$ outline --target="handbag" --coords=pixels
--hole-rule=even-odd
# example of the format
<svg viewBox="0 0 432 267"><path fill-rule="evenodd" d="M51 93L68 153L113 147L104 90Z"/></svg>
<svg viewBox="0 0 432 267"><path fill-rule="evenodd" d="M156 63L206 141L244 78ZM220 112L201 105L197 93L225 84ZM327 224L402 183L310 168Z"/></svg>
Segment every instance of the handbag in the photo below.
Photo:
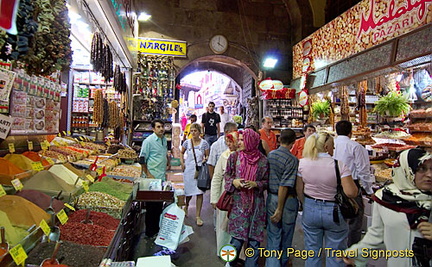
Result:
<svg viewBox="0 0 432 267"><path fill-rule="evenodd" d="M417 266L431 266L430 262L432 259L432 240L429 240L425 238L415 237L413 242L412 249L415 258L417 262ZM432 222L432 213L431 211L428 222Z"/></svg>
<svg viewBox="0 0 432 267"><path fill-rule="evenodd" d="M216 205L217 208L222 211L226 211L230 212L232 208L233 204L233 198L232 193L230 193L225 190L220 197Z"/></svg>
<svg viewBox="0 0 432 267"><path fill-rule="evenodd" d="M192 139L190 139L190 141L192 148L194 158L196 166L194 167L196 167L194 175L194 179L197 179L199 174L200 169L201 169L199 165L198 167L196 156L194 147Z"/></svg>
<svg viewBox="0 0 432 267"><path fill-rule="evenodd" d="M341 180L340 173L337 160L334 160L337 180L337 192L335 196L335 200L341 212L344 219L351 219L357 216L359 212L359 206L355 200L351 198L350 198L344 193L343 188L341 184ZM334 220L337 224L339 221L338 216L334 214Z"/></svg>
<svg viewBox="0 0 432 267"><path fill-rule="evenodd" d="M208 167L206 163L203 163L199 170L197 180L197 186L200 190L205 191L211 188L211 182L210 175Z"/></svg>

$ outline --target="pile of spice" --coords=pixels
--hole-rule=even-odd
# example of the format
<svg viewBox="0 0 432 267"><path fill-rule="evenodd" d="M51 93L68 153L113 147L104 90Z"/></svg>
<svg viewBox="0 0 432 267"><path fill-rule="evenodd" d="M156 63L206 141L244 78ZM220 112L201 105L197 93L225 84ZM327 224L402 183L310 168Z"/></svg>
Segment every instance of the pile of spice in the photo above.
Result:
<svg viewBox="0 0 432 267"><path fill-rule="evenodd" d="M3 158L0 158L0 183L2 184L11 185L11 180L18 178L18 179L22 179L30 176L31 175L24 170L16 166L11 162Z"/></svg>
<svg viewBox="0 0 432 267"><path fill-rule="evenodd" d="M77 174L76 174L65 166L61 164L56 164L51 167L48 171L56 175L67 183L74 186L81 187L82 185L82 181Z"/></svg>
<svg viewBox="0 0 432 267"><path fill-rule="evenodd" d="M34 224L39 225L42 219L49 220L50 216L42 209L36 205L22 197L14 195L6 195L0 198L0 210L6 213L6 214L13 225L27 226L29 227Z"/></svg>
<svg viewBox="0 0 432 267"><path fill-rule="evenodd" d="M35 173L35 171L33 171L32 165L33 161L27 157L20 154L7 154L4 158L12 163L16 166L26 171L32 171L32 173Z"/></svg>
<svg viewBox="0 0 432 267"><path fill-rule="evenodd" d="M121 220L117 219L116 219L111 216L107 214L102 212L90 211L89 220L94 224L92 225L97 225L105 228L109 230L116 230ZM79 210L70 214L69 213L69 218L68 222L73 222L80 223L86 220L87 210L82 209L84 210Z"/></svg>
<svg viewBox="0 0 432 267"><path fill-rule="evenodd" d="M92 210L106 213L118 219L121 218L122 209L126 202L119 199L108 194L99 192L88 192L79 196L77 204L78 209L90 209Z"/></svg>
<svg viewBox="0 0 432 267"><path fill-rule="evenodd" d="M1 227L2 225L5 229L6 236L6 242L12 247L14 246L28 235L28 232L25 230L29 227L19 226L13 225L10 221L6 213L2 211L0 211L0 217Z"/></svg>
<svg viewBox="0 0 432 267"><path fill-rule="evenodd" d="M46 160L40 157L40 156L37 152L31 151L27 151L22 153L22 155L26 157L35 162L41 162L44 167L46 167L50 166L50 163Z"/></svg>
<svg viewBox="0 0 432 267"><path fill-rule="evenodd" d="M69 222L64 225L60 225L61 236L61 240L71 241L72 242L85 245L100 246L109 246L110 243L116 231L109 230L101 226L89 224L73 222Z"/></svg>
<svg viewBox="0 0 432 267"><path fill-rule="evenodd" d="M62 196L64 197L63 201L70 202L70 194L75 194L77 190L74 186L67 183L56 175L48 171L44 170L39 172L32 177L28 180L23 182L24 189L32 189L41 191L51 196L56 196L62 190Z"/></svg>
<svg viewBox="0 0 432 267"><path fill-rule="evenodd" d="M22 190L16 193L17 196L20 196L24 198L33 203L42 209L45 210L50 206L51 201L51 197L44 193L36 190L25 189L27 190ZM54 210L57 214L60 210L64 208L64 204L61 200L53 199L52 206Z"/></svg>
<svg viewBox="0 0 432 267"><path fill-rule="evenodd" d="M80 267L99 266L100 262L101 262L106 251L106 248L90 246L88 245L81 245L66 241L64 241L61 245L57 254L57 259L62 259L61 263L69 266ZM51 242L47 243L40 243L28 254L28 258L26 260L26 264L33 264L39 266L43 260L51 257L54 250L55 242Z"/></svg>
<svg viewBox="0 0 432 267"><path fill-rule="evenodd" d="M92 192L100 192L108 194L117 198L124 201L127 201L130 196L133 189L133 185L131 184L127 184L116 181L111 178L107 177L104 177L101 182L97 182L91 185L89 191Z"/></svg>

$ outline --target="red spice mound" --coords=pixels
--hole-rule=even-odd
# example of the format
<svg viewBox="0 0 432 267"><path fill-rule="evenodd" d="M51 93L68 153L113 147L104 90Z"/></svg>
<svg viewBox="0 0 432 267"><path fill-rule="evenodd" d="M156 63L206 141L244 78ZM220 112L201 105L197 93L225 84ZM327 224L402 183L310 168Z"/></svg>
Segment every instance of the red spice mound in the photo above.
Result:
<svg viewBox="0 0 432 267"><path fill-rule="evenodd" d="M106 228L96 225L87 224L72 222L67 223L67 224L60 226L61 236L61 240L69 241L80 244L96 246L109 246L110 243L113 237L115 232L106 229Z"/></svg>
<svg viewBox="0 0 432 267"><path fill-rule="evenodd" d="M93 225L96 225L101 226L109 230L116 230L120 222L120 220L114 218L106 213L94 211L90 211L90 213L89 220L92 221ZM86 219L86 216L87 210L83 209L72 213L69 217L69 222L75 222L80 223Z"/></svg>

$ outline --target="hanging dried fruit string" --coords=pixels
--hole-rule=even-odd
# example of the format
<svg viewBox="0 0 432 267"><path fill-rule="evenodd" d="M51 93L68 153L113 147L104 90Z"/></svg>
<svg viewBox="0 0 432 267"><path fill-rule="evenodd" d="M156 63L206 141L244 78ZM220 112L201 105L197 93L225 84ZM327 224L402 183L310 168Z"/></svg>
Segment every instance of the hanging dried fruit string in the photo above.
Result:
<svg viewBox="0 0 432 267"><path fill-rule="evenodd" d="M350 111L349 106L349 102L348 98L349 98L347 86L342 86L340 89L341 108L341 119L344 120L349 120L349 115Z"/></svg>
<svg viewBox="0 0 432 267"><path fill-rule="evenodd" d="M367 80L362 80L364 81L359 82L357 92L358 105L357 107L359 111L360 115L360 124L362 127L366 127L367 125L367 116L365 96L367 89Z"/></svg>
<svg viewBox="0 0 432 267"><path fill-rule="evenodd" d="M94 122L100 125L103 123L103 118L104 116L103 111L104 101L103 97L103 93L101 89L99 89L95 91L94 100L94 110L93 112Z"/></svg>

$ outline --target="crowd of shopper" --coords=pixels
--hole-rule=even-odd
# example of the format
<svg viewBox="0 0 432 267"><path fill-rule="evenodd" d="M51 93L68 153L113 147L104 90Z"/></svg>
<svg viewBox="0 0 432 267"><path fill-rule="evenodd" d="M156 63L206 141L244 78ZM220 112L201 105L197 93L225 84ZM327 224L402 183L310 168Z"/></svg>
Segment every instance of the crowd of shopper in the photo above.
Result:
<svg viewBox="0 0 432 267"><path fill-rule="evenodd" d="M344 266L348 264L364 267L371 254L361 253L368 250L409 251L403 255L388 257L388 266L430 266L430 252L432 241L431 205L432 199L432 154L420 149L412 149L402 152L392 173L393 183L387 184L374 193L372 189L373 177L370 173L370 164L366 148L351 140L352 124L346 120L336 123L336 137L326 132L315 132L315 126L309 125L304 127L305 138L296 140L296 133L290 129L282 130L276 144L271 130L272 120L265 116L262 129L256 132L252 126L239 132L235 123L225 122L223 135L216 139L212 137L213 146L200 137L210 135L197 123L192 123L182 148L182 153L187 157L181 158L186 196L186 215L191 196L197 196L196 225L202 226L201 211L204 192L198 189L194 178L195 168L208 160L212 177L210 202L215 210L217 255L221 246L229 242L236 249L239 256L244 244L254 252L252 257L246 257L244 266L258 266L258 250L263 243L266 231L267 250L282 251L281 255L266 258L266 266L289 266L288 250L292 245L298 210L302 208L302 223L305 247L310 256L306 259L305 266L322 266L324 260L326 266ZM155 122L155 137L147 139L152 145L146 143L141 153L144 173L151 178L152 169L167 163L162 156L149 154L151 146L163 145L164 140L160 132L160 122ZM346 221L335 199L339 176L344 194L358 202L359 212L355 218ZM372 224L362 239L363 203L362 193L373 200ZM224 191L232 195L233 205L230 212L217 210L216 204ZM344 251L346 254L318 253L323 250ZM226 266L236 266L237 258ZM218 124L218 119L212 122Z"/></svg>

